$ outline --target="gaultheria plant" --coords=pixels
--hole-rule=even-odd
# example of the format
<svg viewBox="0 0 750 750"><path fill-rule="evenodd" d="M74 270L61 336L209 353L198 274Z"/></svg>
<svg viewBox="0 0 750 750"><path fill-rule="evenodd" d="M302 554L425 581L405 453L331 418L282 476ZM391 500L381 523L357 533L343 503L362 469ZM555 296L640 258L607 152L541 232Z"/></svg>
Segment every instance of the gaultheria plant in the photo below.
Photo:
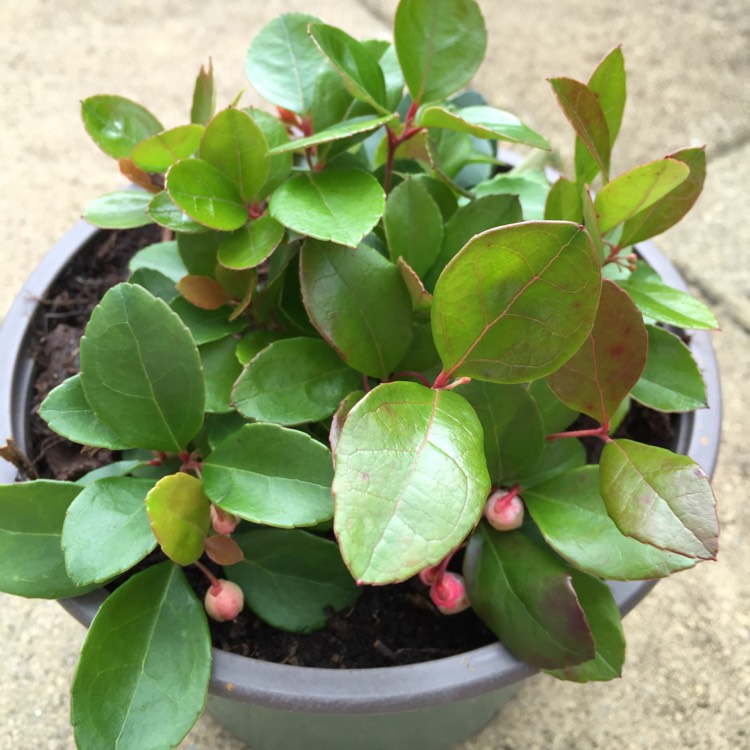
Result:
<svg viewBox="0 0 750 750"><path fill-rule="evenodd" d="M706 170L704 149L686 148L613 176L610 159L625 105L625 72L619 47L607 54L586 84L564 77L549 82L576 134L575 176L548 183L546 173L529 165L509 169L497 156L498 142L546 150L548 141L512 115L463 90L480 64L487 43L484 23L475 0L402 0L395 18L394 42L360 41L310 15L291 13L269 23L252 42L245 63L251 84L276 110L243 108L239 100L216 112L212 67L200 70L188 122L166 127L142 106L120 96L96 95L82 102L84 125L95 142L137 187L103 196L87 207L86 218L98 226L120 230L158 223L165 239L133 257L130 280L109 290L93 313L80 346L81 372L51 392L40 414L57 433L75 442L119 451L118 461L75 482L43 480L0 487L0 587L11 594L51 598L75 596L123 575L159 546L169 560L134 574L106 600L89 630L73 685L72 718L79 748L175 747L203 709L211 665L211 644L205 610L182 571L211 559L260 618L278 628L301 633L324 626L329 613L352 605L362 584L397 584L420 573L440 607L451 612L468 602L513 654L566 680L607 680L619 674L625 650L619 613L605 580L656 579L717 555L715 501L704 473L686 456L611 435L632 400L665 412L682 412L706 406L702 377L677 329L715 328L716 320L701 302L668 286L638 257L637 244L678 222L700 194ZM600 464L586 465L583 437L603 442ZM221 618L235 616L241 596L224 606L206 605Z"/></svg>

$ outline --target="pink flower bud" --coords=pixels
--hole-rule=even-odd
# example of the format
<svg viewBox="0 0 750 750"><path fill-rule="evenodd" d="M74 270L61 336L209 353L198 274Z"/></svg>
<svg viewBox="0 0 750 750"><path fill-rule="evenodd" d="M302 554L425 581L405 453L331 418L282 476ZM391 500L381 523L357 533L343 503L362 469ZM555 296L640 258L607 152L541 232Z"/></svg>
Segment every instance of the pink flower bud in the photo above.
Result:
<svg viewBox="0 0 750 750"><path fill-rule="evenodd" d="M421 582L427 586L431 587L435 582L439 576L441 571L441 564L428 567L419 572L418 576Z"/></svg>
<svg viewBox="0 0 750 750"><path fill-rule="evenodd" d="M241 588L233 582L224 579L220 579L208 589L205 596L204 603L206 611L211 618L217 621L222 622L235 619L243 609L244 603L244 596Z"/></svg>
<svg viewBox="0 0 750 750"><path fill-rule="evenodd" d="M518 528L522 525L524 518L524 505L521 499L514 493L509 493L502 490L497 490L491 494L484 507L484 515L492 527L500 531L506 531Z"/></svg>
<svg viewBox="0 0 750 750"><path fill-rule="evenodd" d="M212 503L210 506L210 513L212 525L217 534L232 534L241 520L233 514L223 510Z"/></svg>
<svg viewBox="0 0 750 750"><path fill-rule="evenodd" d="M441 613L446 615L458 613L466 609L470 606L463 577L458 574L450 572L445 572L441 579L434 584L430 591L430 596L433 602Z"/></svg>

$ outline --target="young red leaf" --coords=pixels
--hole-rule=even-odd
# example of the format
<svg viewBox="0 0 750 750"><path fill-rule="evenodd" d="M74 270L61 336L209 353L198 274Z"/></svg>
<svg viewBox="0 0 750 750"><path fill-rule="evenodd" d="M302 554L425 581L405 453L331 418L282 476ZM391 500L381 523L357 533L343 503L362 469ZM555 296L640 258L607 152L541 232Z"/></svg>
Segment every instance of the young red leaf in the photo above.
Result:
<svg viewBox="0 0 750 750"><path fill-rule="evenodd" d="M189 302L198 307L207 310L215 310L226 304L230 300L230 295L217 281L207 276L187 275L177 283L176 288Z"/></svg>
<svg viewBox="0 0 750 750"><path fill-rule="evenodd" d="M235 564L245 559L244 554L242 550L234 539L227 535L223 534L206 536L204 544L205 551L208 557L218 565L227 566Z"/></svg>

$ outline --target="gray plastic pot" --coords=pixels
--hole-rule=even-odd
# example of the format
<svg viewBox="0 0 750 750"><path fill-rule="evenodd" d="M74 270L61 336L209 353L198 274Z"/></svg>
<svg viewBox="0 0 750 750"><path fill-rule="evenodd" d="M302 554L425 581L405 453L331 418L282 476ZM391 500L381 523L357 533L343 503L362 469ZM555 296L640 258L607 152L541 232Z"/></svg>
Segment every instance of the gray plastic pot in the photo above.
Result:
<svg viewBox="0 0 750 750"><path fill-rule="evenodd" d="M463 654L416 665L360 670L335 670L306 668L263 662L215 650L207 709L226 727L257 750L411 750L415 747L445 750L480 730L518 689L522 680L537 671L514 658L501 644L496 643ZM34 365L28 354L28 345L38 324L38 299L43 298L69 260L94 241L97 230L81 221L54 247L29 278L10 309L0 333L0 439L12 436L20 446L25 445ZM691 349L706 379L711 409L680 416L675 450L690 455L711 476L718 456L721 414L718 369L708 334L700 331L692 336ZM685 290L685 284L673 266L652 243L643 243L638 250L669 285ZM63 607L87 627L107 593L102 590L61 602ZM656 583L652 581L610 584L623 615L636 605ZM11 465L0 460L0 483L14 482L17 473Z"/></svg>

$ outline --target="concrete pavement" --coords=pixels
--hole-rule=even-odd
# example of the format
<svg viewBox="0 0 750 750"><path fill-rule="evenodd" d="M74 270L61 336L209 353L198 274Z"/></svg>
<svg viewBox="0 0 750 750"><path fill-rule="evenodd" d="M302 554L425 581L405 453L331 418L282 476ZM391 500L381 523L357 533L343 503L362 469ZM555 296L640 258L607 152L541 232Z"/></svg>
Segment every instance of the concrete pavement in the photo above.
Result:
<svg viewBox="0 0 750 750"><path fill-rule="evenodd" d="M629 654L624 677L615 683L576 686L541 677L529 681L519 696L480 736L466 743L460 750L591 750L614 747L624 750L739 750L750 745L750 508L747 502L750 457L742 438L750 429L750 340L750 230L750 19L746 0L724 0L711 4L679 0L567 0L512 3L480 0L490 31L489 55L474 84L496 105L514 111L570 158L572 131L557 109L544 77L562 75L584 79L609 48L622 42L629 76L629 102L613 166L619 171L688 145L708 144L709 176L705 192L687 221L658 240L696 289L716 308L723 330L714 337L722 371L725 406L724 439L715 484L723 527L719 563L702 565L662 583L625 621ZM247 85L243 73L244 52L260 26L281 12L304 9L361 37L385 35L396 0L266 0L262 3L183 0L54 3L49 0L0 3L0 214L9 230L0 248L0 317L37 260L78 217L89 199L121 184L109 161L90 143L79 121L79 99L98 93L118 93L141 101L170 126L184 121L196 71L211 55L219 84L219 103L228 103ZM54 603L27 601L0 595L0 637L5 655L0 664L0 749L70 750L74 745L68 723L68 688L84 631ZM243 746L204 717L183 744L184 750L241 750Z"/></svg>

